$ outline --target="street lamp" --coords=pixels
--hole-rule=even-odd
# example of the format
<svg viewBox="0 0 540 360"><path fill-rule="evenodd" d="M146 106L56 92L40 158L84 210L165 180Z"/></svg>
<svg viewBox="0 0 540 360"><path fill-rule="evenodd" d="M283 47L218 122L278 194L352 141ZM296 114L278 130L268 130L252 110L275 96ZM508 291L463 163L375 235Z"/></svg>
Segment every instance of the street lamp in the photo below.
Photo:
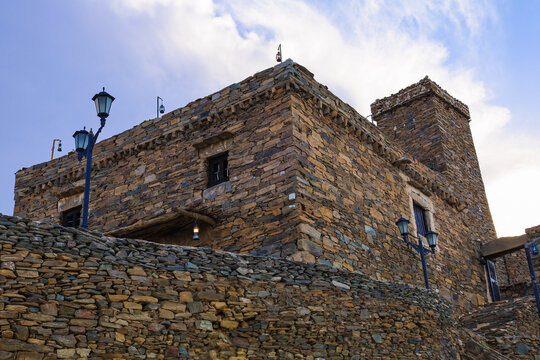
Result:
<svg viewBox="0 0 540 360"><path fill-rule="evenodd" d="M92 151L99 135L106 123L106 119L109 115L111 105L114 100L114 97L107 93L103 86L103 91L93 96L92 100L95 102L97 115L100 119L100 126L95 135L83 129L75 132L73 136L75 140L75 147L78 154L79 161L85 156L87 160L86 167L86 173L83 206L82 223L80 227L88 230L88 220L89 194L91 178L92 158Z"/></svg>
<svg viewBox="0 0 540 360"><path fill-rule="evenodd" d="M435 254L435 248L437 245L438 234L436 232L429 230L425 235L429 245L430 249L424 247L421 239L410 234L409 234L408 227L409 221L402 217L395 222L406 244L414 249L420 253L421 257L424 277L426 288L430 289L427 271L425 256L427 254ZM411 243L408 239L409 235L410 236L414 237L418 239L418 244Z"/></svg>

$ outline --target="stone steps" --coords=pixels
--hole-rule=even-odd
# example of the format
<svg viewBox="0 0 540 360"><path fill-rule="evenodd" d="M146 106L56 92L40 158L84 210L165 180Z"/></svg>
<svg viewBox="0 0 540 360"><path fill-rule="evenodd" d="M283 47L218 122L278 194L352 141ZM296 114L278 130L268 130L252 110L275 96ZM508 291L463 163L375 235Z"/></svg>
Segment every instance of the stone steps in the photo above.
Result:
<svg viewBox="0 0 540 360"><path fill-rule="evenodd" d="M507 357L494 350L491 346L486 345L485 340L480 336L471 332L466 332L465 335L469 337L464 342L464 351L462 355L462 359L467 360L511 360Z"/></svg>
<svg viewBox="0 0 540 360"><path fill-rule="evenodd" d="M486 345L498 351L503 355L512 358L535 359L540 359L540 354L534 354L535 342L532 338L538 331L538 318L536 312L536 305L532 296L525 296L527 297L515 298L501 301L489 304L465 315L460 320L460 325L485 339ZM478 347L471 343L470 348L478 350Z"/></svg>

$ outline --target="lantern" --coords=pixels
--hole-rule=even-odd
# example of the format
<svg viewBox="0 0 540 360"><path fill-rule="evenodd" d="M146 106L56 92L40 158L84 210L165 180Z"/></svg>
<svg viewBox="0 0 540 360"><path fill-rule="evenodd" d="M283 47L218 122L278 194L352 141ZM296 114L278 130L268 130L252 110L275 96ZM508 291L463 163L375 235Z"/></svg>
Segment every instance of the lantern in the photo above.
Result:
<svg viewBox="0 0 540 360"><path fill-rule="evenodd" d="M427 238L428 244L433 250L437 245L438 235L436 232L430 230L430 231L427 232L425 236Z"/></svg>
<svg viewBox="0 0 540 360"><path fill-rule="evenodd" d="M90 135L89 132L84 129L82 130L76 131L73 136L75 140L75 147L77 152L81 153L85 153L88 147L90 139Z"/></svg>
<svg viewBox="0 0 540 360"><path fill-rule="evenodd" d="M94 101L96 106L97 116L101 118L107 118L109 114L111 105L115 98L109 94L105 92L105 88L103 86L103 91L93 96L92 100Z"/></svg>
<svg viewBox="0 0 540 360"><path fill-rule="evenodd" d="M406 219L402 217L396 222L397 227L398 226L401 236L408 235L408 227L409 221Z"/></svg>

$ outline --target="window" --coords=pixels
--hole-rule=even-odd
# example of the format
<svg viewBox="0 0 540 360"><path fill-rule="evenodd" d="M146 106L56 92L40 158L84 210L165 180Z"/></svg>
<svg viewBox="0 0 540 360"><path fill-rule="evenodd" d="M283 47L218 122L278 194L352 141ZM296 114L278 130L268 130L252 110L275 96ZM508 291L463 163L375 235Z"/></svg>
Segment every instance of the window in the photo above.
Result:
<svg viewBox="0 0 540 360"><path fill-rule="evenodd" d="M500 291L497 278L496 271L495 263L489 260L486 260L486 265L485 263L488 280L489 290L492 301L500 301L501 299Z"/></svg>
<svg viewBox="0 0 540 360"><path fill-rule="evenodd" d="M208 159L208 187L210 187L229 180L228 152L227 152Z"/></svg>
<svg viewBox="0 0 540 360"><path fill-rule="evenodd" d="M428 230L428 226L425 209L416 203L413 203L413 207L416 224L417 231L418 235L421 235L425 237L426 234Z"/></svg>
<svg viewBox="0 0 540 360"><path fill-rule="evenodd" d="M62 212L61 215L61 222L63 226L67 227L71 227L78 228L80 224L81 210L81 206L77 206L77 207L72 208Z"/></svg>

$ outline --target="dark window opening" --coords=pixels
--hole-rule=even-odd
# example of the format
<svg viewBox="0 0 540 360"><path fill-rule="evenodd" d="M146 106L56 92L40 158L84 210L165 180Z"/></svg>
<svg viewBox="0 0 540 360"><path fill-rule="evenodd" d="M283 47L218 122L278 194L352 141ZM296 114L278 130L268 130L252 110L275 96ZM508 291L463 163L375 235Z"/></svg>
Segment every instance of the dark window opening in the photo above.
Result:
<svg viewBox="0 0 540 360"><path fill-rule="evenodd" d="M208 159L208 187L210 187L229 180L229 173L228 156L227 152Z"/></svg>
<svg viewBox="0 0 540 360"><path fill-rule="evenodd" d="M425 236L428 230L427 222L426 213L425 209L415 203L413 203L413 207L415 219L417 230L418 235L420 235Z"/></svg>
<svg viewBox="0 0 540 360"><path fill-rule="evenodd" d="M486 269L488 280L489 290L492 301L500 301L501 299L500 291L497 277L495 263L489 260L486 260Z"/></svg>
<svg viewBox="0 0 540 360"><path fill-rule="evenodd" d="M78 228L80 224L81 212L81 206L77 206L77 207L72 208L62 212L61 215L61 224L66 227L71 227Z"/></svg>

